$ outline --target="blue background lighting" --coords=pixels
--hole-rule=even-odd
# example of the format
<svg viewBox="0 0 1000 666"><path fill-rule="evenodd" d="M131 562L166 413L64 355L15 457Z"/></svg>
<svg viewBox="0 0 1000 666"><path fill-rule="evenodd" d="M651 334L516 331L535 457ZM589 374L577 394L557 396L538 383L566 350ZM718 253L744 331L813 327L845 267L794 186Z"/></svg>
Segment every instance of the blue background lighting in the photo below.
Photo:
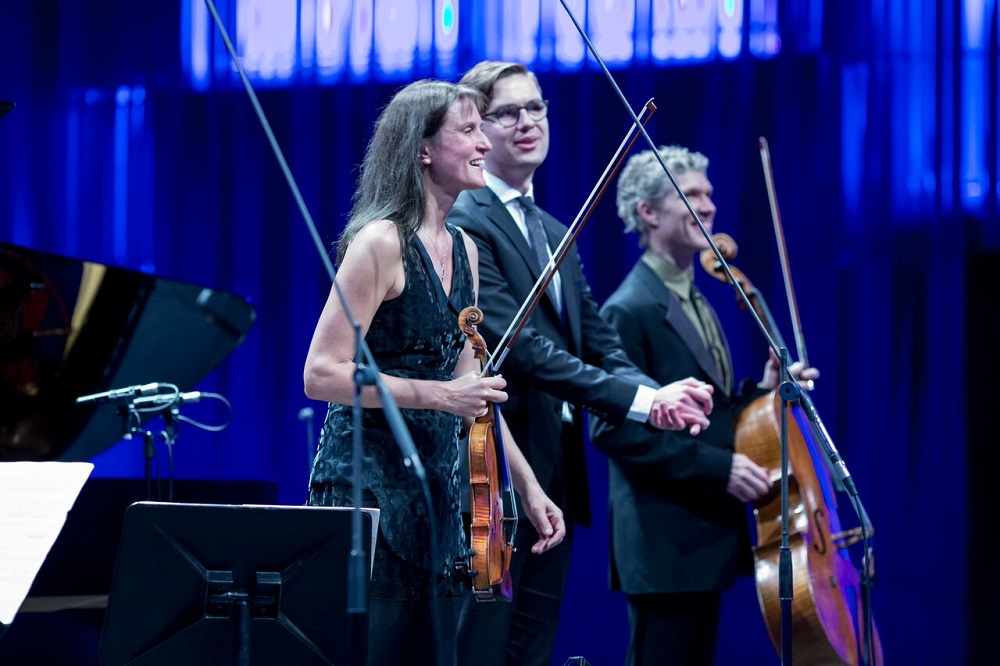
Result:
<svg viewBox="0 0 1000 666"><path fill-rule="evenodd" d="M761 135L770 143L781 210L811 359L824 373L814 399L861 492L876 531L875 615L889 664L988 663L999 591L988 546L997 440L992 422L1000 334L993 271L1000 261L1000 70L997 3L990 0L838 0L570 0L634 109L653 97L659 109L648 128L657 144L686 144L709 155L719 211L716 226L741 244L737 264L767 298L787 341L792 339L757 146ZM259 317L246 342L196 389L224 393L234 406L233 423L219 434L186 429L174 455L178 479L271 480L286 505L304 503L312 443L298 414L311 403L303 395L301 372L313 327L330 288L328 277L202 0L41 0L2 3L0 98L18 105L0 124L0 235L4 241L237 293L251 299ZM418 77L455 79L482 58L522 60L536 69L550 106L551 154L534 181L542 206L570 222L629 127L629 118L557 0L219 0L218 6L328 249L344 226L359 165L375 118L397 88ZM596 666L622 663L628 627L622 595L607 591L606 460L589 452L596 523L579 534L556 658L584 655ZM602 303L639 256L632 237L624 237L610 195L598 207L577 243L595 296ZM726 596L718 664L776 664L751 581L744 580ZM725 285L699 277L730 338L737 376L759 376L767 354L758 332ZM132 442L117 442L94 460L96 477L143 477L143 457ZM840 521L855 525L850 505L841 500Z"/></svg>

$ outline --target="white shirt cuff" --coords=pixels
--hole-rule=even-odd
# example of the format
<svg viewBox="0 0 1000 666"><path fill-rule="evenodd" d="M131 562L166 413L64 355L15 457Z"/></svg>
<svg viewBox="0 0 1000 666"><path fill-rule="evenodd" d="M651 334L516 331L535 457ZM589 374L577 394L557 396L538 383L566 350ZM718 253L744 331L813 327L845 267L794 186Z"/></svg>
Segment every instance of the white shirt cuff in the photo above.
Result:
<svg viewBox="0 0 1000 666"><path fill-rule="evenodd" d="M648 420L656 393L656 389L644 385L640 385L634 398L627 417L630 420L645 422Z"/></svg>

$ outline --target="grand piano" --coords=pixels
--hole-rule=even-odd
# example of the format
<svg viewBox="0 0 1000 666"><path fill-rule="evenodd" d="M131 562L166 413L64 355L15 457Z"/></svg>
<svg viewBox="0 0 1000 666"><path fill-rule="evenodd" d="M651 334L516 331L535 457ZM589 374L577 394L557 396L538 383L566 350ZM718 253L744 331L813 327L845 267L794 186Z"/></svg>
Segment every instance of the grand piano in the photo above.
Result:
<svg viewBox="0 0 1000 666"><path fill-rule="evenodd" d="M208 287L171 280L146 273L47 253L0 241L0 461L88 461L123 439L123 421L115 405L76 404L77 397L117 388L154 382L175 384L182 391L192 390L243 342L254 324L255 310L246 298ZM104 610L84 618L66 618L65 608L39 606L39 600L99 598L109 591L126 508L134 501L149 499L144 480L91 478L85 485L16 620L0 640L0 663L96 663L96 640ZM276 503L278 493L271 483L248 481L177 481L176 501L216 503ZM69 636L82 636L87 645L74 645ZM70 662L54 652L62 649L73 656ZM51 635L63 632L63 641L51 641Z"/></svg>
<svg viewBox="0 0 1000 666"><path fill-rule="evenodd" d="M186 392L207 376L247 337L256 316L253 307L242 297L206 287L169 280L141 272L49 254L0 241L0 461L87 461L123 437L122 421L115 409L93 404L77 405L77 397L120 387L156 382L175 384Z"/></svg>

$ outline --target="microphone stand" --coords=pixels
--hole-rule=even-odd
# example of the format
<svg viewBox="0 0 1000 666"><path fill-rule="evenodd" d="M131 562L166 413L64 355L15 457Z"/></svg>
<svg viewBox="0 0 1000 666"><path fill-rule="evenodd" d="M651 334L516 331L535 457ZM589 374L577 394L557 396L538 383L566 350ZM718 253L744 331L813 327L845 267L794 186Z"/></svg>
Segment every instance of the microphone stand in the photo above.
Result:
<svg viewBox="0 0 1000 666"><path fill-rule="evenodd" d="M779 590L782 612L782 665L791 665L791 613L792 583L791 560L788 542L788 496L787 405L794 400L798 400L832 465L851 499L861 525L861 537L864 542L862 599L864 608L865 634L865 660L871 664L874 660L874 634L869 595L870 549L867 542L873 531L851 476L819 417L817 410L808 395L800 390L787 365L787 349L778 346L753 307L749 298L702 221L661 156L657 147L635 113L594 45L565 0L559 0L575 27L631 117L634 124L642 134L658 162L711 248L718 262L756 323L771 350L782 360L780 371L785 380L779 388L783 403L781 426L782 543L779 558Z"/></svg>
<svg viewBox="0 0 1000 666"><path fill-rule="evenodd" d="M779 590L781 663L791 665L793 652L792 631L793 571L789 537L789 485L788 416L789 406L801 395L801 390L796 381L786 379L780 383L778 392L782 402L780 425L781 470L780 487L781 517L781 536L779 550ZM778 352L780 367L780 377L791 376L788 367L788 349L782 345Z"/></svg>
<svg viewBox="0 0 1000 666"><path fill-rule="evenodd" d="M354 324L356 354L355 359L356 369L354 374L355 390L352 416L353 420L352 443L352 518L351 547L348 564L347 610L351 630L350 664L364 664L367 653L368 627L367 621L368 601L367 579L365 573L367 556L362 537L362 518L360 508L362 504L362 478L361 463L363 459L363 417L362 394L364 385L375 385L378 378L372 367L365 365L362 350L363 340L360 325Z"/></svg>
<svg viewBox="0 0 1000 666"><path fill-rule="evenodd" d="M174 502L174 467L173 448L178 436L178 428L175 417L179 414L179 408L175 405L162 411L161 417L164 423L164 429L161 433L167 451L168 459L168 485L167 502Z"/></svg>
<svg viewBox="0 0 1000 666"><path fill-rule="evenodd" d="M120 404L118 410L122 420L123 439L131 440L137 435L142 435L143 441L144 475L147 501L152 500L152 474L151 469L152 461L155 456L155 440L152 432L145 430L142 426L140 415L133 401Z"/></svg>
<svg viewBox="0 0 1000 666"><path fill-rule="evenodd" d="M361 394L364 385L375 385L388 426L402 455L404 466L411 468L422 488L428 512L432 556L431 581L436 581L437 551L437 524L425 471L395 400L382 380L372 353L360 333L360 325L354 317L336 278L336 274L315 224L308 210L286 160L227 32L213 0L205 0L232 62L236 68L297 205L305 221L325 267L346 317L354 330L356 347L355 396L353 408L354 429L352 455L352 499L354 506L352 521L352 547L348 569L348 598L347 611L357 626L366 626L368 598L366 591L367 578L365 571L368 559L361 535L361 469L363 462L361 440ZM441 642L441 630L438 614L433 611L432 618L439 645ZM365 649L355 654L356 663L361 664L367 651L365 644Z"/></svg>

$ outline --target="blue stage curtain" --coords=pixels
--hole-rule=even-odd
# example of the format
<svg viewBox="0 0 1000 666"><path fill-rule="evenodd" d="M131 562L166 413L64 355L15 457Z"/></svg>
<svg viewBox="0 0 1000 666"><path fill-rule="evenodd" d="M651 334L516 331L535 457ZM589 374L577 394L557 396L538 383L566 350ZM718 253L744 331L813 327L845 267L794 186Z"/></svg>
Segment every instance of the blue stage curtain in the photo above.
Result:
<svg viewBox="0 0 1000 666"><path fill-rule="evenodd" d="M970 551L978 542L969 527L969 453L992 443L966 440L967 398L994 378L965 372L966 263L971 254L997 250L997 64L994 2L922 1L913 11L856 1L826 4L823 46L812 52L684 67L625 69L615 75L635 110L652 96L659 109L648 129L656 144L680 143L707 154L719 212L714 230L731 234L741 246L737 265L768 301L789 344L793 343L758 151L758 137L768 138L810 360L823 372L813 399L852 475L876 530L875 616L889 664L977 663L969 628L975 618L996 616L978 578L977 606L970 605ZM193 92L183 88L177 48L178 8L165 3L16 1L0 9L0 97L18 105L0 124L0 238L42 250L131 268L246 295L258 310L258 321L245 343L197 389L220 391L235 405L232 426L218 434L185 426L175 452L178 478L277 480L283 503L304 503L311 446L300 409L314 407L318 426L326 408L303 397L301 372L312 329L329 291L329 279L243 90ZM363 150L373 121L397 85L341 83L333 87L266 89L259 96L328 251L343 227ZM553 150L535 182L540 203L569 224L630 123L599 71L540 75L549 106ZM596 526L580 535L556 658L582 654L595 664L621 663L627 634L623 599L606 591L606 462L591 452ZM638 256L634 238L622 235L610 191L578 242L597 300L609 296ZM717 663L775 664L750 581L744 581L726 599L724 637ZM759 376L767 356L764 341L725 285L698 277L721 316L740 376ZM110 443L94 473L105 476L142 476L142 454L132 443ZM963 11L975 3L991 37L978 51L963 42ZM858 524L843 497L839 513L846 526Z"/></svg>

